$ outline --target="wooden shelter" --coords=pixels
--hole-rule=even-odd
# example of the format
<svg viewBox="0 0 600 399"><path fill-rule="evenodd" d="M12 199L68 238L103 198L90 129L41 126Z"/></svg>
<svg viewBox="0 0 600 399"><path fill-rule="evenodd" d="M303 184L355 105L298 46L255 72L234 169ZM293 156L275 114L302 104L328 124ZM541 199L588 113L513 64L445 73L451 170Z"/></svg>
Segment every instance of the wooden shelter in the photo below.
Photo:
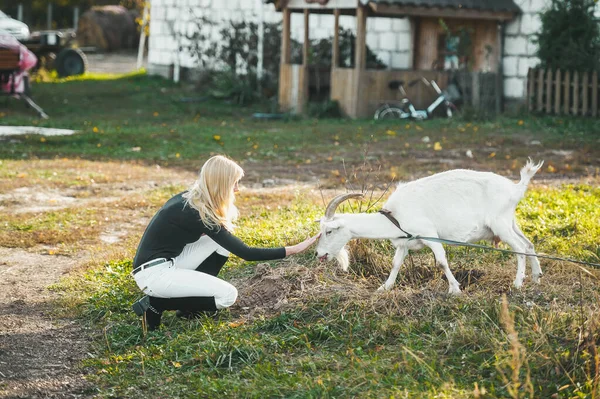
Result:
<svg viewBox="0 0 600 399"><path fill-rule="evenodd" d="M310 42L309 14L313 13L332 14L335 20L334 25L330 79L330 99L338 102L342 110L350 117L370 117L381 102L398 99L399 93L390 89L387 84L393 80L411 81L423 77L436 80L441 87L446 86L448 79L447 65L449 60L469 66L469 70L501 73L502 38L504 22L513 18L520 10L512 0L273 0L277 9L283 13L281 60L279 83L279 104L282 109L298 113L304 112L309 99L310 67L308 63ZM371 70L366 67L366 38L368 17L409 18L411 25L412 70ZM339 15L351 15L356 17L356 36L353 68L339 68ZM290 64L291 44L290 31L291 13L304 13L304 23L303 64ZM424 105L436 95L416 85L408 95L416 99ZM460 40L467 51L460 54L460 48L448 52L449 37L454 37L452 45L460 47Z"/></svg>

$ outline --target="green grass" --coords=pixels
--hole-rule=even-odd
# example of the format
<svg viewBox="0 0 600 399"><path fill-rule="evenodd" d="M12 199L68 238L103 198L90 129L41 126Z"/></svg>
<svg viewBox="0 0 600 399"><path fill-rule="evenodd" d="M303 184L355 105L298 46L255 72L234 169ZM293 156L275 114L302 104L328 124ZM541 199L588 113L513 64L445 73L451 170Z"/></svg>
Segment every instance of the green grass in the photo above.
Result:
<svg viewBox="0 0 600 399"><path fill-rule="evenodd" d="M594 359L600 334L598 272L591 268L592 278L572 264L541 261L547 275L538 289L529 281L520 293L502 289L508 296L508 308L514 323L514 331L501 317L501 295L497 286L507 287L514 277L517 262L510 256L453 249L451 265L455 272L460 258L472 262L469 266L489 276L470 286L462 297L446 297L446 282L438 271L420 281L409 280L410 270L400 274L398 285L392 293L374 293L374 288L387 276L383 274L363 277L354 273L341 277L344 290L326 289L317 294L310 290L322 284L333 284L341 278L332 276L333 263L324 270L309 255L296 260L318 276L305 281L308 294L292 293L298 299L282 310L244 321L244 312L224 312L218 317L189 322L175 319L172 314L165 315L165 329L144 335L129 305L140 294L129 276L130 260L114 260L61 288L84 297L83 312L87 320L103 330L96 340L94 356L86 361L102 397L249 397L321 398L326 397L475 398L475 385L483 398L531 397L590 398L598 395L598 358ZM575 257L598 262L597 245L600 238L600 226L592 223L570 233L567 244L556 246L564 237L562 226L550 224L559 208L568 207L571 217L581 220L596 218L600 203L600 189L581 185L574 191L571 186L532 190L519 208L519 220L525 225L539 252L566 252ZM307 221L319 213L320 207L301 195L289 203L269 210L259 198L249 198L251 213L240 220L239 232L245 241L254 245L279 244L300 239L312 230ZM250 275L254 264L236 261L229 265L224 277ZM432 269L431 253L423 250L415 255L416 268ZM595 243L595 253L572 250ZM518 333L518 345L510 343L511 331ZM285 262L271 262L274 267L287 267ZM558 198L557 205L548 205Z"/></svg>
<svg viewBox="0 0 600 399"><path fill-rule="evenodd" d="M230 309L213 318L184 322L167 313L163 330L145 334L129 306L140 294L129 274L136 243L129 243L117 253L102 253L100 264L53 287L63 293L62 311L75 312L96 331L89 358L84 361L100 397L155 398L173 397L290 398L599 398L600 271L563 262L542 260L542 285L534 286L528 278L521 292L510 289L517 268L514 256L465 248L448 248L449 263L465 290L461 297L448 297L444 275L434 267L432 254L425 250L409 256L393 291L376 294L375 289L386 279L392 256L390 245L365 245L347 275L336 270L336 264L318 264L310 253L270 264L272 273L281 272L292 287L286 305L249 316L252 310ZM82 198L93 198L91 179L101 184L129 182L125 172L113 166L93 173L94 165L78 166L76 159L111 160L195 170L210 153L225 153L242 162L249 175L245 181L255 182L266 176L331 179L332 185L362 182L352 174L366 162L383 174L382 180L407 178L449 168L458 165L516 175L527 156L547 160L539 176L598 177L598 120L562 118L506 118L485 122L436 120L409 123L292 118L278 121L255 121L251 114L269 109L268 103L243 108L218 101L187 103L181 97L202 97L202 90L136 74L122 78L94 76L34 85L35 98L51 117L48 121L33 120L32 112L13 100L1 115L1 124L45 126L80 130L75 136L41 138L37 136L0 138L0 182L7 191L25 185L80 189ZM533 186L518 208L518 221L540 252L598 263L600 255L600 189L584 182L546 187ZM323 205L308 194L242 194L237 198L242 215L237 234L250 245L269 246L298 242L316 232ZM76 227L92 236L99 232L87 222L101 219L113 204L146 218L181 187L176 184L142 189L102 205L93 202L82 208L23 215L2 214L3 243L25 234L34 243L44 243L43 237L73 239ZM235 282L243 296L257 264L232 258L221 276ZM52 171L45 162L38 167L37 159L57 159ZM146 180L148 171L132 170L133 175ZM476 155L472 161L463 156L468 148ZM100 193L110 198L113 187ZM574 151L565 158L557 151ZM61 166L66 157L70 166Z"/></svg>
<svg viewBox="0 0 600 399"><path fill-rule="evenodd" d="M404 177L425 167L435 172L448 167L447 158L464 158L465 150L472 149L481 168L487 165L494 170L514 170L529 156L546 159L552 173L594 173L585 168L600 157L598 142L600 121L593 119L555 118L506 118L480 123L439 119L418 123L413 122L295 118L276 121L261 121L252 119L252 113L270 108L269 103L243 107L213 100L195 103L181 102L181 98L202 97L203 91L190 85L176 85L171 82L137 73L124 77L107 79L102 76L92 76L82 79L35 84L33 89L37 100L50 116L50 120L34 120L36 115L14 99L0 121L8 125L31 125L75 129L81 132L74 136L41 138L37 136L17 137L4 141L0 147L0 158L13 159L68 157L109 160L130 160L196 169L210 153L225 153L245 163L262 162L290 167L294 165L341 171L344 161L349 165L367 160L380 165L393 176ZM550 149L578 150L573 160L547 153ZM421 158L431 158L429 163L414 163ZM422 141L427 135L429 142Z"/></svg>

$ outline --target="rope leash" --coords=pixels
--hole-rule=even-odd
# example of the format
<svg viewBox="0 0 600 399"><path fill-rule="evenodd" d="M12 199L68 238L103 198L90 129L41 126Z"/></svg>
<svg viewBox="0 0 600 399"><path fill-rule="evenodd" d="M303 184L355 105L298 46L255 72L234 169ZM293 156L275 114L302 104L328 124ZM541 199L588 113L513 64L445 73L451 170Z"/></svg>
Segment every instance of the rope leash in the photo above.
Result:
<svg viewBox="0 0 600 399"><path fill-rule="evenodd" d="M495 251L501 252L535 257L548 259L555 260L564 261L596 267L600 269L600 264L580 261L568 258L563 258L547 255L533 254L497 248L484 245L476 244L445 239L433 237L411 236L413 237L408 238L408 241L420 239L421 240L431 241L436 242L443 243L455 246L462 246L471 247Z"/></svg>
<svg viewBox="0 0 600 399"><path fill-rule="evenodd" d="M403 238L409 241L416 240L420 240L436 242L456 246L463 246L495 251L506 253L529 256L540 258L569 262L600 268L600 264L596 263L580 261L568 258L562 258L554 256L526 253L492 247L484 245L470 243L434 237L430 237L416 236L407 232L402 228L397 220L391 213L389 210L381 209L379 212L387 218L407 236L397 238ZM587 273L590 272L584 269Z"/></svg>

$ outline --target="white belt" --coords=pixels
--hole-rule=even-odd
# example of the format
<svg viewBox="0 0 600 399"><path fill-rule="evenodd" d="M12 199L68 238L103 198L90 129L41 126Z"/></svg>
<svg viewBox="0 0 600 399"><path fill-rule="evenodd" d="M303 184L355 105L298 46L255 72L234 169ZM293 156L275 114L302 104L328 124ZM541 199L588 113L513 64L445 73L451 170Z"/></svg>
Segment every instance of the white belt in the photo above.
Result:
<svg viewBox="0 0 600 399"><path fill-rule="evenodd" d="M141 265L133 270L131 274L134 275L139 272L145 269L147 269L151 267L161 265L167 262L171 262L171 264L173 263L173 259L162 258L158 258L151 261L149 261Z"/></svg>

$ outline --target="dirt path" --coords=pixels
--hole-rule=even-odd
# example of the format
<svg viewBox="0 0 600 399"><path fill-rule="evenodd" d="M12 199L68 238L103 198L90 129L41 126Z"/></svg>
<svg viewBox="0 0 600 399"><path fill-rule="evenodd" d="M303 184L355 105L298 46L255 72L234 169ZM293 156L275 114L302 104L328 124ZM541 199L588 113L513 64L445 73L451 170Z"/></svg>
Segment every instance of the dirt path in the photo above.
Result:
<svg viewBox="0 0 600 399"><path fill-rule="evenodd" d="M195 177L195 173L120 162L100 162L62 159L29 161L0 161L0 398L93 398L95 390L86 380L82 362L89 354L92 335L98 332L67 316L58 316L57 300L61 294L49 288L62 278L87 266L101 264L114 253L131 253L149 219L168 191L187 186ZM261 184L262 171L248 169L252 179L248 179L246 190L261 190L264 185L269 190L277 190L274 186L289 185L293 180L267 179Z"/></svg>
<svg viewBox="0 0 600 399"><path fill-rule="evenodd" d="M68 160L50 161L29 162L3 161L0 177L0 253L0 398L86 398L94 396L94 388L85 379L81 362L88 354L92 333L82 323L67 317L57 316L56 301L61 294L48 288L70 273L94 261L101 262L103 250L117 251L121 248L131 248L126 237L139 235L147 221L151 207L146 199L148 195L168 185L184 186L194 177L194 173L120 163L108 163ZM87 218L94 218L98 223L76 223L78 215L83 214ZM65 214L69 216L44 233L53 220ZM3 226L15 226L20 224L22 230L2 231ZM12 170L19 172L16 176L5 178ZM33 229L26 226L38 223Z"/></svg>
<svg viewBox="0 0 600 399"><path fill-rule="evenodd" d="M11 398L61 398L82 397L90 388L84 379L78 363L84 358L88 344L87 334L83 326L67 319L55 319L52 314L52 300L58 295L47 288L78 265L79 258L46 255L19 249L0 248L0 276L3 288L0 293L0 396Z"/></svg>

